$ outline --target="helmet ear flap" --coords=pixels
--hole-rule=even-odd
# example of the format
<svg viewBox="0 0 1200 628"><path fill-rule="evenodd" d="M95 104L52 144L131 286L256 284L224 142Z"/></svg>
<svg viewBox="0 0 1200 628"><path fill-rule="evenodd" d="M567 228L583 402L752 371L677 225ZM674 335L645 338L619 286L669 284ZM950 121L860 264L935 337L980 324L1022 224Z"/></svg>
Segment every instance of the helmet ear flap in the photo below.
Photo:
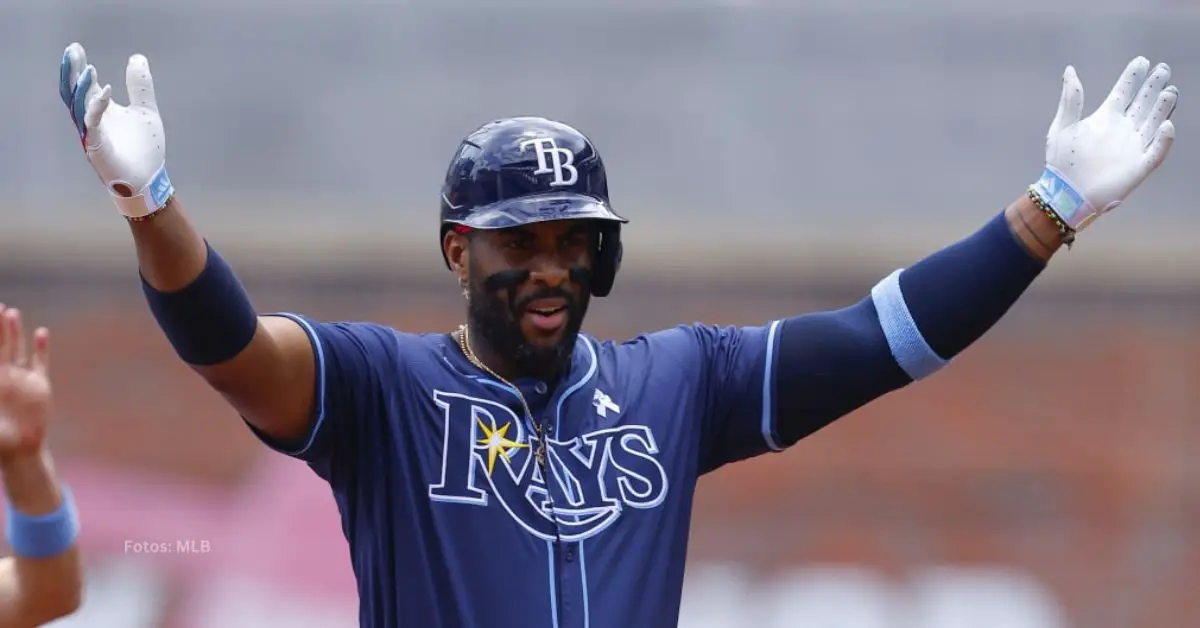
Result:
<svg viewBox="0 0 1200 628"><path fill-rule="evenodd" d="M454 225L450 223L443 222L439 236L438 246L442 253L445 264L448 270L453 270L449 262L445 246L445 237L448 232L452 230Z"/></svg>
<svg viewBox="0 0 1200 628"><path fill-rule="evenodd" d="M616 224L602 226L599 230L599 235L591 283L591 293L597 297L605 297L611 292L623 255L623 249L620 237L620 225Z"/></svg>
<svg viewBox="0 0 1200 628"><path fill-rule="evenodd" d="M452 231L458 234L468 234L473 231L471 228L461 224L449 222L443 222L440 229L439 241L438 245L442 253L444 262L448 270L453 270L446 253L445 240L447 233Z"/></svg>

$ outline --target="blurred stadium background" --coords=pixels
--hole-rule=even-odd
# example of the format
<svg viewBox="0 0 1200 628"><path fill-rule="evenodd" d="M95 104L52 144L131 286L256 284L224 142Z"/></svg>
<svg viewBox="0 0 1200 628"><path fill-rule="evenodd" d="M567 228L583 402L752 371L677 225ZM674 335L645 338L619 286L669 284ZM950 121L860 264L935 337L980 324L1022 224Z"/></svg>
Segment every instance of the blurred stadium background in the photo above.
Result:
<svg viewBox="0 0 1200 628"><path fill-rule="evenodd" d="M372 319L416 331L448 330L462 315L455 284L441 265L434 233L439 181L458 139L482 121L531 112L573 123L592 136L609 163L615 205L628 217L626 265L612 297L595 304L586 329L612 339L691 320L738 325L855 301L880 277L974 230L1037 176L1065 64L1077 65L1092 110L1129 59L1138 54L1172 63L1183 96L1174 155L1145 187L1053 263L1039 284L988 337L931 380L883 399L781 454L726 468L700 483L683 623L687 628L1179 628L1200 626L1200 392L1200 306L1193 198L1200 124L1191 103L1200 66L1197 5L1167 0L911 0L610 0L208 1L40 0L0 8L1 144L0 298L54 329L60 410L53 443L61 471L79 495L91 578L85 608L60 626L139 628L345 627L355 625L355 591L333 501L324 485L301 464L265 452L222 401L177 361L144 309L126 230L81 154L55 89L64 45L79 40L122 101L124 60L135 51L149 56L168 133L171 174L195 221L239 270L260 308L297 310L328 319Z"/></svg>

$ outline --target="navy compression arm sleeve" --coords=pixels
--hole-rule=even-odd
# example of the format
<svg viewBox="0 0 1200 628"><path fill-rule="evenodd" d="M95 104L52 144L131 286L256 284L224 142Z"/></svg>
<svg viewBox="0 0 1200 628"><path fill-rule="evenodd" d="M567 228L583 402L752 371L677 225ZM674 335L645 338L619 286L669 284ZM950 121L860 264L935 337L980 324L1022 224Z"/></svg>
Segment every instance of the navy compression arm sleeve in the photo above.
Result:
<svg viewBox="0 0 1200 628"><path fill-rule="evenodd" d="M903 272L897 271L875 286L870 297L842 310L803 315L783 321L779 334L779 351L774 386L777 401L775 418L777 431L784 445L790 445L870 401L935 372L997 323L1046 265L1030 255L1016 239L1002 213L972 235L925 258Z"/></svg>
<svg viewBox="0 0 1200 628"><path fill-rule="evenodd" d="M187 286L175 292L162 292L150 285L143 276L141 281L145 297L155 319L180 358L190 365L214 365L228 360L238 355L252 341L257 329L257 314L247 294L229 266L206 241L207 259L203 271Z"/></svg>

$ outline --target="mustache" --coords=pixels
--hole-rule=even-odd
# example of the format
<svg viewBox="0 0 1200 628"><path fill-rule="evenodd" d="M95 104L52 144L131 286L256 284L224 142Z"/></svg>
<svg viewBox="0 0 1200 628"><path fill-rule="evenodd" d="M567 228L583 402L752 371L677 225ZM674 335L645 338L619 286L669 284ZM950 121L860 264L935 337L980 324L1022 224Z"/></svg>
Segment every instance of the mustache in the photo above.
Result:
<svg viewBox="0 0 1200 628"><path fill-rule="evenodd" d="M577 300L574 294L561 287L541 287L531 294L519 299L515 299L517 289L527 281L531 274L529 270L503 270L488 276L481 282L484 289L487 293L492 294L502 291L507 291L514 299L512 306L515 313L522 310L530 303L538 299L549 298L562 298L567 301L568 308L573 308ZM579 285L585 295L589 289L591 274L589 269L582 267L571 267L568 272L571 282Z"/></svg>
<svg viewBox="0 0 1200 628"><path fill-rule="evenodd" d="M557 298L561 298L565 300L567 310L572 311L575 309L577 299L573 294L561 288L542 288L525 297L513 302L512 307L514 314L522 312L531 303L539 299Z"/></svg>

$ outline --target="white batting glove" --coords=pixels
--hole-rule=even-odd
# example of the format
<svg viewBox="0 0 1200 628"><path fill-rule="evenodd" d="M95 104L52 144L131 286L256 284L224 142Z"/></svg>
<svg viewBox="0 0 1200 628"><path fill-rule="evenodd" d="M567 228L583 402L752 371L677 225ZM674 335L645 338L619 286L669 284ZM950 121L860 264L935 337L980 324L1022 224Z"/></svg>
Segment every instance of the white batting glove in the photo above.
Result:
<svg viewBox="0 0 1200 628"><path fill-rule="evenodd" d="M156 103L153 82L147 59L138 53L130 57L126 71L126 81L130 103L127 107L111 102L112 85L100 85L94 66L87 64L86 54L81 44L73 43L65 49L60 72L60 96L67 107L79 133L86 156L101 180L109 190L119 211L128 218L140 218L161 210L175 191L165 169L166 142L163 124Z"/></svg>
<svg viewBox="0 0 1200 628"><path fill-rule="evenodd" d="M1177 104L1178 90L1172 85L1168 86L1170 68L1163 62L1151 69L1148 59L1139 56L1129 63L1105 101L1090 116L1081 119L1084 99L1083 88L1073 67L1068 66L1064 72L1062 94L1057 113L1048 131L1046 142L1046 164L1044 172L1032 188L1071 230L1080 231L1120 204L1165 161L1174 140L1175 130L1170 118Z"/></svg>

